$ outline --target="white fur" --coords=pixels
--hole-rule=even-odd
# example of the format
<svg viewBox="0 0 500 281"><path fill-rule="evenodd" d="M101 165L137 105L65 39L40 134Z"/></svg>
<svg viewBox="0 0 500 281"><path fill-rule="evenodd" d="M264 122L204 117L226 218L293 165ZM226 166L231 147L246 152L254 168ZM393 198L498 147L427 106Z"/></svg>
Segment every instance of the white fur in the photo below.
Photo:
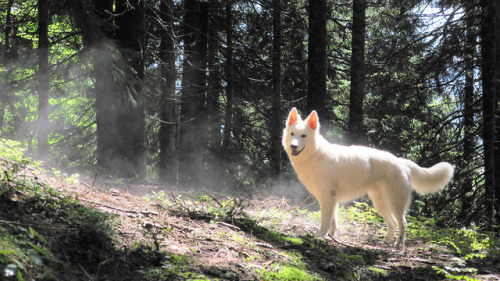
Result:
<svg viewBox="0 0 500 281"><path fill-rule="evenodd" d="M324 237L329 234L333 237L337 228L337 220L336 215L338 203L347 202L368 194L378 212L386 221L388 225L388 230L385 242L391 244L397 227L399 227L399 234L397 240L396 247L400 248L404 246L406 223L405 215L410 204L412 188L421 193L429 193L441 190L451 179L453 175L453 168L450 164L445 162L439 163L429 168L422 168L410 160L399 158L388 152L362 146L343 146L330 143L319 134L319 123L317 114L314 110L306 120L302 120L294 107L289 115L286 128L284 129L282 143L300 180L319 202L321 209L321 224L317 237Z"/></svg>

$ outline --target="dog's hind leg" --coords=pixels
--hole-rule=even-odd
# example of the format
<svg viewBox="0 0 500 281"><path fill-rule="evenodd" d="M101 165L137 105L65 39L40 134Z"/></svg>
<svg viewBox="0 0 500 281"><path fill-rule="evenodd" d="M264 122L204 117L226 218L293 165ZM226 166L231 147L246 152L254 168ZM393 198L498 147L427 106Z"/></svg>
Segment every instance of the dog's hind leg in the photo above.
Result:
<svg viewBox="0 0 500 281"><path fill-rule="evenodd" d="M334 203L332 215L330 222L330 227L328 233L333 238L335 235L335 233L338 228L337 221L337 217L338 205L335 200Z"/></svg>
<svg viewBox="0 0 500 281"><path fill-rule="evenodd" d="M411 192L408 187L407 192L403 192L401 198L399 198L398 202L393 202L394 209L394 213L398 224L399 231L396 246L397 249L400 249L404 247L405 238L406 234L406 229L407 225L406 216L407 209L409 206L411 198ZM395 198L392 199L395 200Z"/></svg>
<svg viewBox="0 0 500 281"><path fill-rule="evenodd" d="M396 246L397 249L402 249L400 248L404 247L405 238L407 222L405 216L405 212L401 213L403 214L398 214L396 217L396 218L398 222L399 233L398 236Z"/></svg>
<svg viewBox="0 0 500 281"><path fill-rule="evenodd" d="M396 229L397 225L397 221L392 212L390 204L384 197L383 193L382 193L380 188L374 188L369 191L369 196L374 206L377 211L385 220L387 224L387 228L388 228L386 237L384 243L390 246L392 243L393 239Z"/></svg>
<svg viewBox="0 0 500 281"><path fill-rule="evenodd" d="M410 183L408 178L408 181L405 181L401 184L399 189L393 189L394 196L390 197L391 203L393 209L394 215L397 221L399 230L396 246L396 248L400 249L404 247L407 223L406 218L406 213L411 201L411 188Z"/></svg>

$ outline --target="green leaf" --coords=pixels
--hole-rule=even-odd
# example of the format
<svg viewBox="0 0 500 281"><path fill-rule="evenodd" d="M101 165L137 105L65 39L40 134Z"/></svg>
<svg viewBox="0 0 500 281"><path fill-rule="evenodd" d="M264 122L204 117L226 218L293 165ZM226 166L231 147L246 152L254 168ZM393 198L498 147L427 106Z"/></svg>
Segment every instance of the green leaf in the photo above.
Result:
<svg viewBox="0 0 500 281"><path fill-rule="evenodd" d="M50 260L52 259L51 255L48 252L41 248L31 243L29 243L30 246L43 255Z"/></svg>
<svg viewBox="0 0 500 281"><path fill-rule="evenodd" d="M49 243L46 239L36 232L33 228L29 227L30 234L30 238L32 238L36 237L40 239L42 241L47 244L49 244Z"/></svg>

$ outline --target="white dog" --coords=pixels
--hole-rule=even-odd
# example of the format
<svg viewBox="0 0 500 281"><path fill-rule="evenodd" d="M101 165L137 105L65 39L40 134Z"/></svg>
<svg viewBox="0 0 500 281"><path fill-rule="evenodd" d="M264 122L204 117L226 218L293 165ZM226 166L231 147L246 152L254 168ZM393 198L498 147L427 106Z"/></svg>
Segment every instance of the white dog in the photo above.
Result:
<svg viewBox="0 0 500 281"><path fill-rule="evenodd" d="M406 223L405 215L410 204L412 188L421 193L430 193L439 191L450 181L453 175L453 167L447 162L438 163L430 168L422 168L410 160L399 158L390 153L372 148L360 146L343 146L330 143L320 135L318 114L314 111L303 121L294 107L289 114L283 134L282 143L300 180L319 202L321 209L321 225L317 236L323 238L329 234L333 237L337 228L337 220L336 215L338 203L347 202L368 194L380 215L386 220L388 227L385 243L391 246L397 225L399 232L396 247L400 248L404 246Z"/></svg>

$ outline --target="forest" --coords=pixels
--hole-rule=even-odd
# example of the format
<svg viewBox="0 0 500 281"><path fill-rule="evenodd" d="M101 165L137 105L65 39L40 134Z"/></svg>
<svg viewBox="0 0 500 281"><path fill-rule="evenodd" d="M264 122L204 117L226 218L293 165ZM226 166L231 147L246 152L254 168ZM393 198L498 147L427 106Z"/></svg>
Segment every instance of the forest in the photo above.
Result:
<svg viewBox="0 0 500 281"><path fill-rule="evenodd" d="M315 109L319 114L322 132L329 141L347 145L360 144L386 150L426 167L447 160L455 166L455 175L450 185L441 193L425 196L415 194L410 214L435 217L438 224L450 226L478 226L485 229L498 230L500 215L500 123L499 119L500 77L500 4L493 0L454 1L442 0L218 0L0 0L0 138L20 141L30 156L65 170L102 178L131 179L158 183L165 188L203 189L244 194L274 190L275 186L290 186L298 181L281 146L281 136L288 111L296 106L303 116Z"/></svg>

